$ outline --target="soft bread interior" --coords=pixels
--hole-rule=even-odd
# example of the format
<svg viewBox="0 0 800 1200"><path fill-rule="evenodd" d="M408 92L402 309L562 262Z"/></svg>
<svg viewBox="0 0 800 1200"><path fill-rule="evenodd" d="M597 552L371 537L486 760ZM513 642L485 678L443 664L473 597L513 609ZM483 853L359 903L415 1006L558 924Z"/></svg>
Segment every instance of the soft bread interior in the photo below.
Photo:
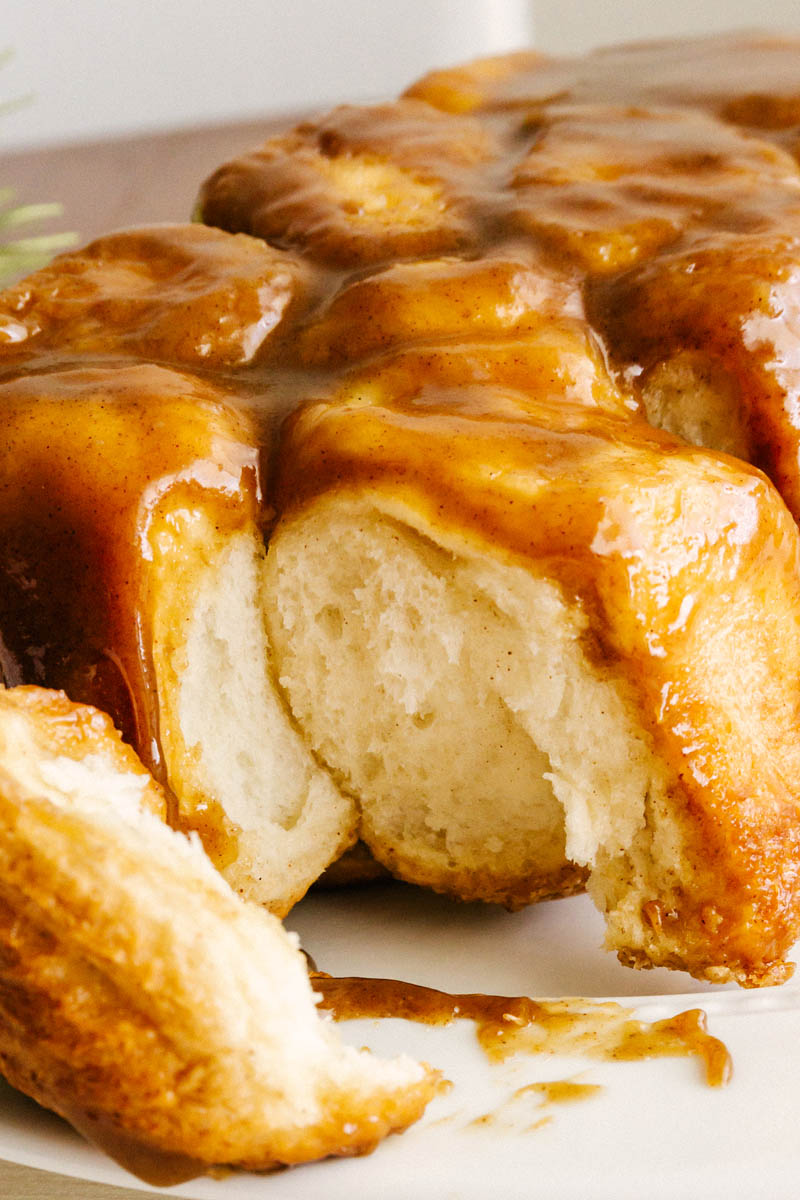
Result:
<svg viewBox="0 0 800 1200"><path fill-rule="evenodd" d="M267 558L268 622L278 676L298 723L343 788L359 797L362 836L376 857L404 878L467 898L495 899L512 906L575 889L584 879L584 868L621 852L645 826L646 805L666 793L664 769L654 755L623 681L588 650L591 645L586 616L553 580L460 545L436 544L413 524L413 517L342 497L320 502L277 528Z"/></svg>
<svg viewBox="0 0 800 1200"><path fill-rule="evenodd" d="M103 715L36 688L0 693L0 1062L9 1081L113 1148L123 1137L148 1149L186 1156L202 1164L225 1163L262 1167L369 1149L388 1131L417 1118L436 1085L428 1070L405 1058L385 1062L341 1044L331 1023L318 1017L304 959L275 917L238 898L211 865L198 840L173 831L146 805L154 785Z"/></svg>
<svg viewBox="0 0 800 1200"><path fill-rule="evenodd" d="M313 758L286 709L272 675L271 654L263 619L264 546L251 530L222 534L202 512L186 510L171 513L153 540L156 549L154 562L153 653L161 716L161 738L171 784L180 801L180 824L199 831L210 854L234 888L282 916L334 859L356 840L356 808Z"/></svg>
<svg viewBox="0 0 800 1200"><path fill-rule="evenodd" d="M642 405L649 423L683 438L693 444L723 451L748 461L752 458L751 438L736 379L717 362L712 355L697 351L682 351L654 366L641 382Z"/></svg>

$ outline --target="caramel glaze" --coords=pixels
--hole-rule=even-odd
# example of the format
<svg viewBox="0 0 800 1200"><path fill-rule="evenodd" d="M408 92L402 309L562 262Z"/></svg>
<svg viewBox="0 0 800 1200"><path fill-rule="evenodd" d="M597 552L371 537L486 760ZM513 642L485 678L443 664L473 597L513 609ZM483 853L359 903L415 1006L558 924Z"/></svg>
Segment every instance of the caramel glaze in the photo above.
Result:
<svg viewBox="0 0 800 1200"><path fill-rule="evenodd" d="M201 381L158 366L131 364L112 371L90 367L17 379L0 385L5 437L0 450L1 553L5 570L0 605L7 682L40 682L66 690L74 700L88 700L110 711L148 764L160 771L153 686L149 671L146 584L143 573L168 495L171 506L192 504L195 492L213 496L216 520L232 528L257 511L257 458L245 420L218 392Z"/></svg>
<svg viewBox="0 0 800 1200"><path fill-rule="evenodd" d="M550 1124L553 1118L549 1110L555 1107L584 1101L595 1097L604 1091L602 1086L590 1084L575 1079L561 1079L532 1083L516 1089L507 1100L495 1109L479 1115L469 1123L470 1127L484 1128L500 1126L504 1129L518 1127L520 1102L528 1109L526 1102L533 1101L537 1119L525 1128L525 1132L533 1132Z"/></svg>
<svg viewBox="0 0 800 1200"><path fill-rule="evenodd" d="M724 1086L731 1078L731 1059L725 1045L707 1032L705 1013L695 1008L671 1018L651 1023L637 1021L629 1010L611 1002L580 1000L537 1001L526 997L507 997L478 994L452 994L396 980L367 978L335 978L319 973L311 975L314 988L321 997L320 1005L337 1020L397 1018L433 1025L446 1025L459 1018L474 1021L479 1044L492 1060L503 1060L516 1053L583 1054L610 1060L637 1060L660 1057L691 1056L701 1060L709 1086Z"/></svg>
<svg viewBox="0 0 800 1200"><path fill-rule="evenodd" d="M795 43L735 38L616 51L567 62L520 55L428 78L395 105L339 109L218 170L203 188L197 212L207 223L268 238L269 244L200 227L145 230L104 238L12 288L0 301L0 399L6 436L0 464L0 636L5 680L43 682L106 706L163 779L148 637L148 564L159 523L192 505L229 530L255 524L267 537L275 521L325 497L356 491L456 546L466 543L549 574L592 615L586 652L627 679L645 725L685 795L681 834L699 886L667 898L654 938L680 925L684 965L702 974L711 936L719 964L734 963L744 983L776 982L800 924L800 829L793 781L800 775L800 751L790 730L800 701L800 543L779 496L757 471L656 432L639 415L640 380L664 357L701 348L735 378L753 453L795 503L798 429L794 276L800 251L800 173L790 149L800 69ZM731 662L731 636L742 646L742 662Z"/></svg>
<svg viewBox="0 0 800 1200"><path fill-rule="evenodd" d="M599 1085L587 1084L577 1080L565 1079L563 1080L542 1081L523 1086L514 1092L513 1100L526 1095L540 1096L546 1105L562 1104L568 1104L585 1100L598 1094L602 1090Z"/></svg>
<svg viewBox="0 0 800 1200"><path fill-rule="evenodd" d="M149 1185L155 1187L170 1187L204 1176L224 1177L227 1173L224 1168L209 1168L208 1164L179 1153L169 1153L147 1145L141 1139L127 1135L112 1120L97 1113L87 1114L84 1109L62 1106L61 1114L84 1139L126 1170Z"/></svg>

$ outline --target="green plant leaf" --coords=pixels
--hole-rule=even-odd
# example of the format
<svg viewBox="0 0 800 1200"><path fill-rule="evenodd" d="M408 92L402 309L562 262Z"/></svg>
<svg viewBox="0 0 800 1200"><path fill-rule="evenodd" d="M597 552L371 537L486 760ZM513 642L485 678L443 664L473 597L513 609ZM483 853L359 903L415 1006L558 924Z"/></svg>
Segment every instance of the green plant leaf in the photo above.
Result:
<svg viewBox="0 0 800 1200"><path fill-rule="evenodd" d="M16 278L45 264L54 254L75 244L78 236L73 233L35 233L29 236L9 237L9 234L19 229L55 219L62 215L63 209L59 203L41 203L15 204L15 193L13 188L4 185L0 190L0 287ZM32 94L0 102L0 118L19 108L31 102ZM4 66L13 56L13 51L6 49L0 51L0 67Z"/></svg>

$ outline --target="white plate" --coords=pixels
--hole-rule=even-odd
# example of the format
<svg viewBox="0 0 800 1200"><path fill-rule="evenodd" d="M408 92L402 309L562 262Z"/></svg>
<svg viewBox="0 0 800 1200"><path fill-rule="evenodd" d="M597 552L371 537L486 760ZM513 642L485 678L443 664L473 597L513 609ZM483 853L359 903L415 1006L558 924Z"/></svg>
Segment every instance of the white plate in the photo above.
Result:
<svg viewBox="0 0 800 1200"><path fill-rule="evenodd" d="M313 896L293 911L290 921L321 969L340 975L390 976L448 990L548 996L575 995L617 998L651 1021L700 1005L708 1012L710 1031L726 1041L734 1060L734 1080L723 1090L707 1088L700 1065L692 1058L628 1063L519 1055L503 1064L490 1064L479 1049L469 1021L433 1028L396 1021L358 1021L339 1026L347 1039L389 1054L403 1049L439 1066L454 1083L452 1092L433 1101L423 1121L402 1136L390 1138L369 1158L328 1162L268 1176L234 1175L220 1181L199 1179L160 1193L204 1200L349 1200L381 1196L381 1200L614 1200L723 1200L796 1195L800 1173L800 982L754 992L707 987L671 971L630 972L601 950L602 921L585 897L544 904L515 915L477 905L458 905L401 885L383 885L360 891ZM150 1190L83 1143L64 1123L0 1084L0 1158L95 1181ZM510 1093L530 1082L568 1078L601 1085L601 1091L581 1103L545 1108L532 1097L508 1107ZM474 1117L493 1112L490 1122L475 1126Z"/></svg>

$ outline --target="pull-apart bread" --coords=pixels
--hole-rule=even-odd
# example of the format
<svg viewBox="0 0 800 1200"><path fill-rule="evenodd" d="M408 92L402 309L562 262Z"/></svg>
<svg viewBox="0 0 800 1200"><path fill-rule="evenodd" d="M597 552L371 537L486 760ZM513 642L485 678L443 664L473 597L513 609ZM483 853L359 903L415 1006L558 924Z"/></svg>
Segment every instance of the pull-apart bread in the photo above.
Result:
<svg viewBox="0 0 800 1200"><path fill-rule="evenodd" d="M337 1154L364 1153L386 1134L415 1120L436 1090L436 1074L405 1057L385 1062L340 1043L331 1022L318 1017L304 957L275 917L237 896L214 869L196 838L188 838L164 824L165 795L99 710L71 703L61 693L25 687L0 692L0 1069L11 1083L69 1119L83 1134L144 1177L163 1184L223 1164L261 1169Z"/></svg>
<svg viewBox="0 0 800 1200"><path fill-rule="evenodd" d="M587 886L607 919L607 943L627 964L679 966L702 978L759 986L786 978L786 954L800 933L800 576L797 352L800 172L792 152L800 102L800 44L732 38L594 54L580 61L515 54L427 77L394 104L335 110L220 168L203 187L196 214L207 226L155 228L114 235L61 259L5 294L0 310L0 397L6 434L0 469L0 625L6 682L45 682L107 709L168 790L170 822L197 831L232 885L281 914L357 837L400 879L513 907Z"/></svg>

